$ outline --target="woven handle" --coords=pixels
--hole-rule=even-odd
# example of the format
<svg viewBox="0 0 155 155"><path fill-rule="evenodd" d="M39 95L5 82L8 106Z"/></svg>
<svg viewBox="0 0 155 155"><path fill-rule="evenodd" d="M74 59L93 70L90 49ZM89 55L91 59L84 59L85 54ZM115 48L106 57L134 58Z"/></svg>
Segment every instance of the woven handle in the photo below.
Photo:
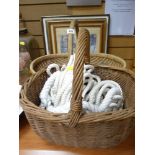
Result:
<svg viewBox="0 0 155 155"><path fill-rule="evenodd" d="M83 76L84 64L90 63L89 62L89 43L89 33L87 29L81 28L79 31L78 35L77 46L75 60L73 74L73 83L72 96L71 103L70 118L69 127L75 127L77 124L82 113L82 98L83 80Z"/></svg>

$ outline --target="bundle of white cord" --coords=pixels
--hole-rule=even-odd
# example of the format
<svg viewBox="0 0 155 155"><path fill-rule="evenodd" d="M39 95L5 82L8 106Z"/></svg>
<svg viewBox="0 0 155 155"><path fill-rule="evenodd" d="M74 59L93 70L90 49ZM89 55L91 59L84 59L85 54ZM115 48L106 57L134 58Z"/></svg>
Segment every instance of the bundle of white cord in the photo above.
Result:
<svg viewBox="0 0 155 155"><path fill-rule="evenodd" d="M107 80L101 81L100 77L94 74L93 75L94 67L91 65L85 65L84 68L84 74L83 79L84 83L82 97L83 98L82 102L83 110L88 113L91 112L105 112L118 110L123 108L123 95L122 90L119 84L111 80ZM48 66L47 70L46 70L48 75L50 76L45 83L43 88L40 94L41 103L41 107L46 109L51 112L58 113L68 113L70 109L70 104L72 91L73 71L73 66L75 58L75 57L76 56L72 55L67 66L64 65L60 71L60 67L56 64L52 64ZM55 70L57 71L52 74L50 70L53 68L57 69Z"/></svg>
<svg viewBox="0 0 155 155"><path fill-rule="evenodd" d="M58 107L63 107L63 105L67 106L67 104L66 103L70 101L71 95L72 84L73 76L73 67L75 56L76 55L71 55L70 59L67 65L63 65L60 71L60 67L56 64L51 64L47 67L46 71L49 76L50 76L45 83L42 90L40 94L41 103L40 107L45 108L49 111L54 112L56 112ZM52 75L51 70L53 68L57 69L56 70L56 73L55 71ZM61 108L62 110L62 112L64 112L63 109L65 108Z"/></svg>

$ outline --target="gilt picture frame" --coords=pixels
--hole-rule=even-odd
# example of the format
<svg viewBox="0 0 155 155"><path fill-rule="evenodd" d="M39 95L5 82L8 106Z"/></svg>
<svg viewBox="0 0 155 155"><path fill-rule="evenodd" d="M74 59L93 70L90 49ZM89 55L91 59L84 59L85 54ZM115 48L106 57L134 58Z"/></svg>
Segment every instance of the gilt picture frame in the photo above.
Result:
<svg viewBox="0 0 155 155"><path fill-rule="evenodd" d="M90 34L90 53L94 54L97 53L107 53L107 48L109 29L109 15L101 15L97 16L51 16L42 17L42 23L44 38L45 48L46 54L50 54L52 53L54 54L59 53L63 54L69 52L67 51L68 43L68 39L67 30L69 27L71 20L76 19L78 22L79 29L83 27L87 29L89 29L88 30ZM73 48L76 48L76 37L74 37L73 40Z"/></svg>

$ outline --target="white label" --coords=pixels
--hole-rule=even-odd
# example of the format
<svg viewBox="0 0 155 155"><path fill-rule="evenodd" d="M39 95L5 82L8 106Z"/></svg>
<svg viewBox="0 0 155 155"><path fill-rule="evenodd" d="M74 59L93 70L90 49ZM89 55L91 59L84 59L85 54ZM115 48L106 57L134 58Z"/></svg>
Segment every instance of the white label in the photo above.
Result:
<svg viewBox="0 0 155 155"><path fill-rule="evenodd" d="M73 29L67 29L67 34L75 34L75 30Z"/></svg>

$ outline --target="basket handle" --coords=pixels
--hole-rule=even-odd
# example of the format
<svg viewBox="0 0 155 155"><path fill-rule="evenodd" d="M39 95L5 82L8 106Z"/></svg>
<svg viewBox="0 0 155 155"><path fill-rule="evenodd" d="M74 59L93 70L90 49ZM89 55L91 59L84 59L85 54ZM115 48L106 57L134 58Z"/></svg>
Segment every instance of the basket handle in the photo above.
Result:
<svg viewBox="0 0 155 155"><path fill-rule="evenodd" d="M69 114L70 119L69 123L69 127L75 127L77 124L81 115L82 115L82 98L83 80L83 76L84 64L88 64L90 62L89 47L90 42L89 41L89 33L87 29L81 28L79 31L78 36L76 52L75 60L74 64L73 77L73 85L72 94L71 105Z"/></svg>

